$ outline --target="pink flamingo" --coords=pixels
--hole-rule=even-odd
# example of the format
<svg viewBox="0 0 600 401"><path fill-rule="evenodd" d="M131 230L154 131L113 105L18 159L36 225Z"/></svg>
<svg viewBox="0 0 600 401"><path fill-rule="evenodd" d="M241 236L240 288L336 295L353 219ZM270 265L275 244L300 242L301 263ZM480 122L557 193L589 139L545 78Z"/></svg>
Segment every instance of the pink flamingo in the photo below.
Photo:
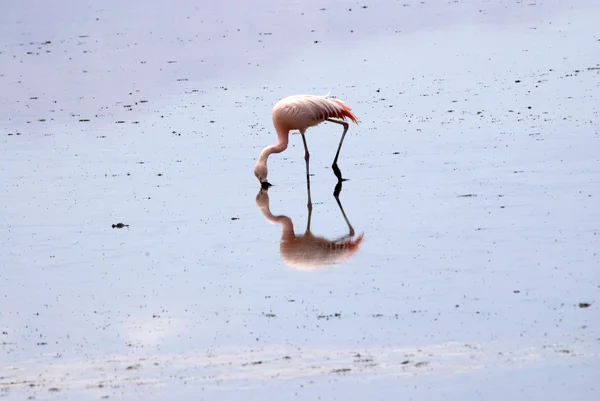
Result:
<svg viewBox="0 0 600 401"><path fill-rule="evenodd" d="M278 137L278 142L263 149L254 168L254 174L258 179L263 189L268 189L271 185L267 180L268 171L267 160L271 154L283 152L288 147L289 135L290 130L297 130L301 133L305 150L306 174L308 180L309 174L309 160L310 156L305 137L305 133L308 128L326 121L342 125L344 129L332 166L335 174L339 182L343 181L337 162L344 138L349 126L345 119L349 119L356 124L358 124L357 118L343 101L326 96L302 95L294 95L283 99L276 103L272 112L273 123Z"/></svg>

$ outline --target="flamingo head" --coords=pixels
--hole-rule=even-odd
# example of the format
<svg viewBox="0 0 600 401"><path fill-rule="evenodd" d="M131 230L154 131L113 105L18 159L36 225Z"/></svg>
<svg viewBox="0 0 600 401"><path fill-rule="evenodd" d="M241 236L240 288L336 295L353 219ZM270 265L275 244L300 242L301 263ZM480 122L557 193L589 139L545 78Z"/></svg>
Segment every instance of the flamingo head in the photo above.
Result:
<svg viewBox="0 0 600 401"><path fill-rule="evenodd" d="M267 189L271 186L273 186L267 181L268 169L266 163L259 163L261 162L257 163L254 169L254 173L261 185L262 189Z"/></svg>

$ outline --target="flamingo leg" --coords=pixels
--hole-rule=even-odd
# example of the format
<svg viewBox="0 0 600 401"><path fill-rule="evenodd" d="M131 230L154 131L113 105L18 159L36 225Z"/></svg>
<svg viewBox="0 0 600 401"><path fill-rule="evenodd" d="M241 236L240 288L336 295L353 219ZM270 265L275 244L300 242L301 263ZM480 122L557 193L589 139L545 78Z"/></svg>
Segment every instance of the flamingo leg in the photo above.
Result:
<svg viewBox="0 0 600 401"><path fill-rule="evenodd" d="M307 190L308 198L307 203L308 215L307 222L306 233L310 232L311 221L312 215L312 210L313 210L311 197L310 182L310 178L307 172Z"/></svg>
<svg viewBox="0 0 600 401"><path fill-rule="evenodd" d="M307 207L309 214L308 224L307 227L307 232L310 228L310 222L312 211L312 204L310 186L309 162L310 157L304 132L301 131L301 133L305 150L306 173L307 183L307 190L308 196Z"/></svg>
<svg viewBox="0 0 600 401"><path fill-rule="evenodd" d="M344 129L334 160L332 166L333 171L339 182L346 181L342 177L341 172L337 164L337 162L340 152L344 139L349 127L348 123L342 121L331 119L326 119L326 121L342 125Z"/></svg>
<svg viewBox="0 0 600 401"><path fill-rule="evenodd" d="M312 204L310 198L310 185L308 185L308 205L307 203L308 215L307 222L306 233L309 233L310 231L311 222L312 214Z"/></svg>

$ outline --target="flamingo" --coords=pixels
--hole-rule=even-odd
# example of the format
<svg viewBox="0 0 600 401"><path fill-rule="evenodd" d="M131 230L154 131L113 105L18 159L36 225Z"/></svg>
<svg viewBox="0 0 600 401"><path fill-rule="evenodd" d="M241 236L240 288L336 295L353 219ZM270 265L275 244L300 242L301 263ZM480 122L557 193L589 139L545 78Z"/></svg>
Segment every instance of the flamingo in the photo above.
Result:
<svg viewBox="0 0 600 401"><path fill-rule="evenodd" d="M268 157L273 153L283 152L288 147L289 135L290 130L297 130L301 133L305 151L306 173L309 178L309 164L310 154L308 150L305 133L308 128L326 121L342 125L344 129L332 166L339 183L344 180L338 167L337 162L342 145L349 126L345 119L349 119L358 125L357 117L352 113L350 108L341 100L329 98L328 95L323 96L307 95L294 95L285 98L276 103L272 112L272 117L278 140L277 144L268 146L263 149L254 168L254 173L263 189L268 189L271 185L267 180L268 171L267 164Z"/></svg>

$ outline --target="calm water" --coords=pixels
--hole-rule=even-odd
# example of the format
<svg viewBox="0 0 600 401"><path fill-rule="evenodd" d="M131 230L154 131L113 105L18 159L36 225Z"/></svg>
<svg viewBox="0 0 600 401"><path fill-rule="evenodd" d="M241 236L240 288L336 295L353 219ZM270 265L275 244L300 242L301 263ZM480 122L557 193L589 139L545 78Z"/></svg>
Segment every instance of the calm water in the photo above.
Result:
<svg viewBox="0 0 600 401"><path fill-rule="evenodd" d="M10 2L0 8L0 398L11 399L310 399L464 399L469 400L596 399L600 349L598 301L600 288L599 173L600 37L596 31L600 8L594 1L527 3L468 1L446 4L410 1L399 3L296 2L287 4L228 2L209 4L153 2L56 3ZM339 163L347 180L338 199L360 243L331 264L320 258L323 241L348 240L349 228L333 195L336 180L330 167L342 129L335 124L321 124L306 135L311 153L312 236L305 233L308 215L302 139L292 134L288 150L269 159L271 190L262 194L251 169L262 147L275 142L270 113L274 102L292 93L327 94L346 100L361 121L349 129Z"/></svg>

